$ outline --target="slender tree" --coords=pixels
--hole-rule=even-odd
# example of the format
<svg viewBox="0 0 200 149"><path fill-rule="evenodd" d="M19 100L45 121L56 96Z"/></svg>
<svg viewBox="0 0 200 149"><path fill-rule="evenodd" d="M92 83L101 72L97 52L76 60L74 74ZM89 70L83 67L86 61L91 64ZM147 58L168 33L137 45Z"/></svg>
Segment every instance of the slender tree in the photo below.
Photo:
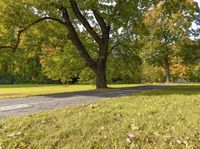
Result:
<svg viewBox="0 0 200 149"><path fill-rule="evenodd" d="M157 4L152 6L147 12L144 18L144 25L145 23L147 29L147 33L144 42L145 46L144 55L146 57L146 61L152 64L161 66L165 69L166 82L170 82L170 70L171 60L175 57L177 56L176 47L175 45L181 40L184 38L189 36L190 28L192 23L195 19L195 12L197 9L197 3L193 1L184 0L180 2L175 0L170 1L166 1L162 0L164 1L160 1Z"/></svg>

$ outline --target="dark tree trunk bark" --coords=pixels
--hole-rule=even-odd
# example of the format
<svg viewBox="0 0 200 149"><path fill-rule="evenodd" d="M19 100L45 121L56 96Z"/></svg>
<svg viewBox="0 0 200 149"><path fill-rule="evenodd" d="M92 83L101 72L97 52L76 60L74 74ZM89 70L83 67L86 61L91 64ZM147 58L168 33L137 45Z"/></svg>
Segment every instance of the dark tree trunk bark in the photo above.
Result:
<svg viewBox="0 0 200 149"><path fill-rule="evenodd" d="M170 70L170 66L168 58L165 58L165 71L166 83L170 83L171 79Z"/></svg>
<svg viewBox="0 0 200 149"><path fill-rule="evenodd" d="M96 88L99 89L103 88L107 88L106 72L106 59L99 59L97 63L97 66L95 71L96 77Z"/></svg>
<svg viewBox="0 0 200 149"><path fill-rule="evenodd" d="M99 11L94 9L92 9L92 10L97 21L101 29L102 35L100 36L89 23L85 17L81 12L75 0L70 0L71 5L74 13L76 17L82 24L86 29L87 31L98 45L99 45L98 56L97 60L96 61L92 59L79 37L70 19L68 12L66 8L63 8L63 16L67 27L69 32L69 36L72 42L76 47L80 54L83 58L85 60L86 66L93 70L96 75L96 88L98 89L103 88L107 88L106 73L106 66L108 54L109 35L110 31L110 26L106 24Z"/></svg>

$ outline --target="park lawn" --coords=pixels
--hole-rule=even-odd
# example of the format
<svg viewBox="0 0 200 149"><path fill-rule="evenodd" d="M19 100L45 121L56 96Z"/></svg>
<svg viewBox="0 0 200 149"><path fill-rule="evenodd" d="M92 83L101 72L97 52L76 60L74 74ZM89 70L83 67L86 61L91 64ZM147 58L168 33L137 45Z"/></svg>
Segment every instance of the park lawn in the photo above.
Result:
<svg viewBox="0 0 200 149"><path fill-rule="evenodd" d="M13 117L0 121L0 148L4 149L25 148L46 148L51 149L58 148L73 149L71 148L84 149L92 148L95 149L119 149L128 148L126 149L137 148L148 149L155 148L162 149L166 148L175 149L182 149L186 148L193 149L200 149L200 85L189 85L187 86L183 86L167 88L157 90L140 92L132 95L109 100L93 104L71 107L67 107L63 109L46 112L20 117Z"/></svg>
<svg viewBox="0 0 200 149"><path fill-rule="evenodd" d="M29 84L25 85L0 85L0 99L14 98L21 97L33 96L38 95L42 95L58 93L74 92L81 91L95 90L95 86L93 85L42 85L32 84ZM113 88L132 87L142 85L140 84L112 84L108 86L112 88Z"/></svg>

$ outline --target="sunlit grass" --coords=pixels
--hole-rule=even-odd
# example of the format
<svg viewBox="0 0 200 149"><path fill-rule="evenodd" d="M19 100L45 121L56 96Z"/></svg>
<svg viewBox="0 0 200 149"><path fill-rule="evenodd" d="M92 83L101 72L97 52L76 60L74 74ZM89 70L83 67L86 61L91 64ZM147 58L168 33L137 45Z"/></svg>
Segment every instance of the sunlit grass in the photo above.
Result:
<svg viewBox="0 0 200 149"><path fill-rule="evenodd" d="M95 85L42 85L31 84L27 85L0 85L0 99L10 98L23 97L31 96L36 95L41 95L57 93L73 92L82 91L95 90ZM140 84L116 84L114 85L109 85L110 88L114 88L131 87L137 86Z"/></svg>
<svg viewBox="0 0 200 149"><path fill-rule="evenodd" d="M62 85L1 85L0 88L0 97L1 99L6 98L24 97L28 96L39 95L50 94L57 93L72 92L79 91L94 90L95 88L95 86L91 85L68 85L70 86Z"/></svg>
<svg viewBox="0 0 200 149"><path fill-rule="evenodd" d="M144 86L147 84L109 84L108 87L111 88L126 88L140 86Z"/></svg>
<svg viewBox="0 0 200 149"><path fill-rule="evenodd" d="M147 91L132 95L98 103L75 107L67 107L61 110L57 110L49 112L45 112L28 116L6 119L0 122L0 148L12 149L15 148L60 148L73 149L71 148L84 149L92 148L113 149L134 148L149 149L154 148L163 149L167 148L172 149L182 149L186 148L193 149L199 149L200 147L200 85L190 85L188 86L184 86L160 89L160 90Z"/></svg>

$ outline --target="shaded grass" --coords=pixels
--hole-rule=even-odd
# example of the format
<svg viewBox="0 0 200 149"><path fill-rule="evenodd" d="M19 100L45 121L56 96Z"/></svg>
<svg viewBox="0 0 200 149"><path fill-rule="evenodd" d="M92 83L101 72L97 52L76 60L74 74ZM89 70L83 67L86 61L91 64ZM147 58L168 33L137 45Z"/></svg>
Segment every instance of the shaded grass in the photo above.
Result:
<svg viewBox="0 0 200 149"><path fill-rule="evenodd" d="M73 92L84 91L95 90L95 86L93 85L42 85L32 84L28 84L26 85L0 85L0 99L10 98L25 97L29 96L42 95L60 93ZM131 87L137 86L140 84L118 84L112 85L113 84L109 85L110 88L114 88Z"/></svg>
<svg viewBox="0 0 200 149"><path fill-rule="evenodd" d="M75 148L79 149L90 148L107 148L111 149L136 148L157 148L161 149L166 148L182 149L187 148L196 149L200 149L200 85L182 86L142 92L137 94L118 98L118 100L110 100L98 103L75 107L67 107L63 109L49 112L45 112L28 116L8 118L0 122L0 148L6 149L21 148L61 148L70 149Z"/></svg>

